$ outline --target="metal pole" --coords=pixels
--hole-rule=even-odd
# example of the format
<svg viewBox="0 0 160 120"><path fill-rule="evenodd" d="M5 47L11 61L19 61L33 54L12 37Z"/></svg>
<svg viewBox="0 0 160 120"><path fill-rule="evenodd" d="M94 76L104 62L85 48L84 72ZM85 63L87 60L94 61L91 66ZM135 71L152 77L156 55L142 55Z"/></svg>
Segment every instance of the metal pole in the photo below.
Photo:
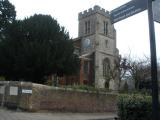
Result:
<svg viewBox="0 0 160 120"><path fill-rule="evenodd" d="M147 0L148 2L148 13L149 27L150 43L151 60L151 71L152 87L152 116L153 120L159 120L158 117L159 116L158 113L158 108L159 104L158 101L159 103L158 98L158 87L157 72L157 64L156 49L155 34L154 23L153 18L152 5L152 1L154 0Z"/></svg>

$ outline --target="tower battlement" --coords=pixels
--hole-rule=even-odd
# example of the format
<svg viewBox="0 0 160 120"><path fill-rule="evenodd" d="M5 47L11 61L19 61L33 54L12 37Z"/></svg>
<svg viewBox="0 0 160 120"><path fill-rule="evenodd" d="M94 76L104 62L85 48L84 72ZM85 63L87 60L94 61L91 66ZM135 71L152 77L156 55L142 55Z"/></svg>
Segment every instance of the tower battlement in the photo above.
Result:
<svg viewBox="0 0 160 120"><path fill-rule="evenodd" d="M90 8L90 9L83 11L85 12L80 12L78 16L78 18L79 20L84 18L93 14L98 13L107 17L109 17L109 11L105 10L105 9L100 7L96 5L95 4L94 8Z"/></svg>

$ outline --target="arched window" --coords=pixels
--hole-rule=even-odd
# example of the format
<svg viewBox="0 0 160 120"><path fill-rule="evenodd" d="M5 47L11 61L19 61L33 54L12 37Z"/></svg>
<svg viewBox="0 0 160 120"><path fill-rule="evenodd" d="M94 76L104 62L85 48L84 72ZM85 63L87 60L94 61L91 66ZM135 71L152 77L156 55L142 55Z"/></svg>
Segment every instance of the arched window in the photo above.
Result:
<svg viewBox="0 0 160 120"><path fill-rule="evenodd" d="M106 57L103 61L103 76L106 77L108 76L110 67L110 60L107 58Z"/></svg>

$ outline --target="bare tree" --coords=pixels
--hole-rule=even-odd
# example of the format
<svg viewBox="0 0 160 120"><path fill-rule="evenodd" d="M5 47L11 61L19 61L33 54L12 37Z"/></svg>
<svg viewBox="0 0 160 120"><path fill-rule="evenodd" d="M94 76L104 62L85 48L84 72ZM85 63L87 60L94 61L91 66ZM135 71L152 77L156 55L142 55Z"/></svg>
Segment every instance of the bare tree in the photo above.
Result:
<svg viewBox="0 0 160 120"><path fill-rule="evenodd" d="M129 78L132 80L134 80L135 84L135 88L138 89L140 88L140 84L145 81L145 80L150 79L150 61L149 57L146 57L146 56L142 59L138 59L134 60L129 54L127 57L121 58L120 65L120 80L124 79Z"/></svg>

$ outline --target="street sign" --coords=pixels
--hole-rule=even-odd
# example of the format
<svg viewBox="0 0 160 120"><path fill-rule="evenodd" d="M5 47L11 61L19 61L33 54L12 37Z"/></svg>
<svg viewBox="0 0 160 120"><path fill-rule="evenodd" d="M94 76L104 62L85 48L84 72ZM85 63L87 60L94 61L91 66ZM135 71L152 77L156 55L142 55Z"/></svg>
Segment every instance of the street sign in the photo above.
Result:
<svg viewBox="0 0 160 120"><path fill-rule="evenodd" d="M22 89L22 93L31 94L32 94L32 90L26 89Z"/></svg>
<svg viewBox="0 0 160 120"><path fill-rule="evenodd" d="M159 24L160 22L160 0L155 0L153 3L153 13L154 21L158 22Z"/></svg>
<svg viewBox="0 0 160 120"><path fill-rule="evenodd" d="M111 11L110 14L112 22L113 23L115 23L131 16L143 11L147 9L147 1L145 0L133 0L129 2Z"/></svg>

